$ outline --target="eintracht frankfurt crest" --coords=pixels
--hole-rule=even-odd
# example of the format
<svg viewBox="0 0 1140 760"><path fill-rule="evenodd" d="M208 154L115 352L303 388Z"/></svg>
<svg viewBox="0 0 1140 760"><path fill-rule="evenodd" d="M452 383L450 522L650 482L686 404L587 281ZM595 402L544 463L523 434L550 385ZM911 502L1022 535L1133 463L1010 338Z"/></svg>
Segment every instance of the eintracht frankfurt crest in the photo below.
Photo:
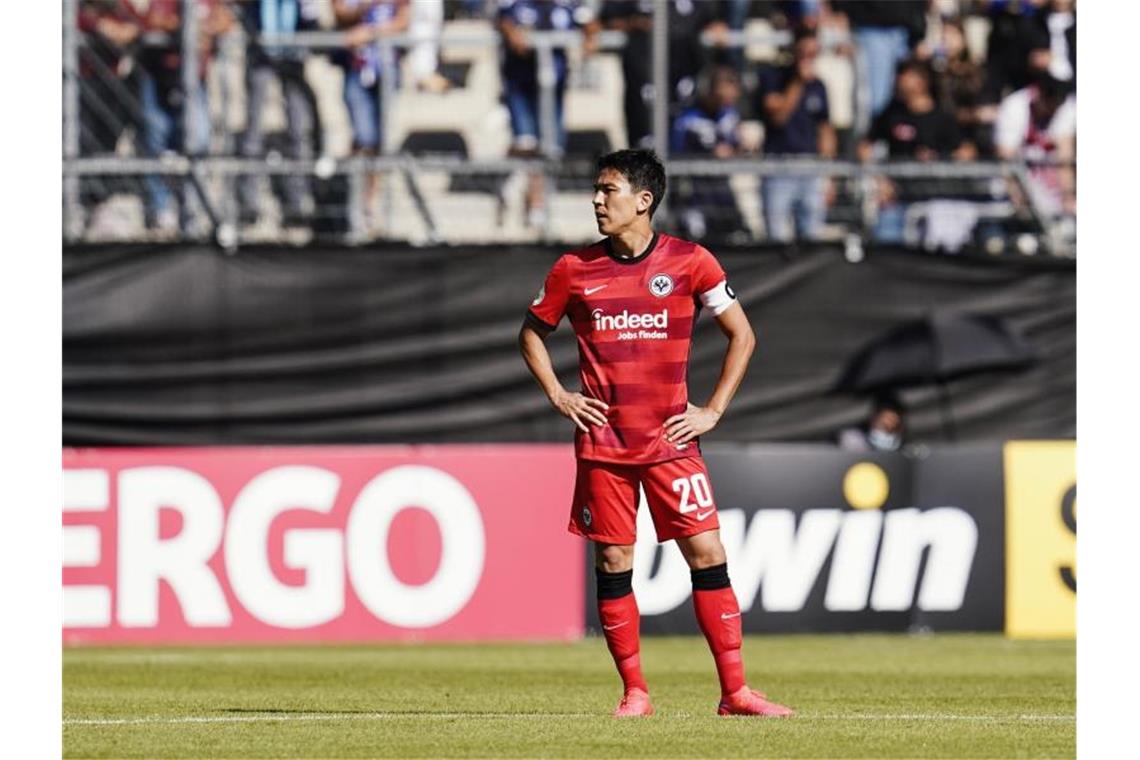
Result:
<svg viewBox="0 0 1140 760"><path fill-rule="evenodd" d="M652 294L658 297L664 297L670 294L674 287L673 279L667 274L661 273L653 276L649 283L649 289Z"/></svg>

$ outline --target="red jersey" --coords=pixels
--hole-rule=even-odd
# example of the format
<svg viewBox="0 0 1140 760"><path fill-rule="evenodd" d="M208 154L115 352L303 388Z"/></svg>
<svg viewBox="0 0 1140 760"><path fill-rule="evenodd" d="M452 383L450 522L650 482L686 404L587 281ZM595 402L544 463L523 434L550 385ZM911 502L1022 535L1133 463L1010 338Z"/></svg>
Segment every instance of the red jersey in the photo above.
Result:
<svg viewBox="0 0 1140 760"><path fill-rule="evenodd" d="M577 336L582 394L608 403L607 425L588 425L589 432L577 431L575 443L577 458L624 464L656 463L694 455L700 446L694 441L678 446L665 440L664 421L688 408L687 373L693 328L702 305L718 315L735 300L723 270L710 251L699 245L658 232L642 254L628 259L613 254L609 239L563 255L553 266L526 317L532 324L549 332L566 315Z"/></svg>

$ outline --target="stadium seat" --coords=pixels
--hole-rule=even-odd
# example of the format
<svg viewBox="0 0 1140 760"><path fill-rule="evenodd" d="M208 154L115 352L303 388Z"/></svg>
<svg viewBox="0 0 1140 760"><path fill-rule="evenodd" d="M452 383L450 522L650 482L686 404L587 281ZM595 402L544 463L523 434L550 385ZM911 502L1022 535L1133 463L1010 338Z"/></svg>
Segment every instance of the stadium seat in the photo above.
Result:
<svg viewBox="0 0 1140 760"><path fill-rule="evenodd" d="M568 158L586 158L593 159L603 154L611 152L612 146L608 133L603 129L571 131L567 133L567 141L566 154Z"/></svg>
<svg viewBox="0 0 1140 760"><path fill-rule="evenodd" d="M405 139L400 151L415 156L453 156L461 158L469 158L469 152L464 137L456 131L412 131ZM452 175L446 192L467 192L484 193L498 196L502 185L507 175L499 173L482 173L478 174L460 174Z"/></svg>
<svg viewBox="0 0 1140 760"><path fill-rule="evenodd" d="M580 191L592 191L594 178L592 163L600 156L612 151L612 143L607 132L599 129L568 131L565 159L557 176L558 185L561 190Z"/></svg>
<svg viewBox="0 0 1140 760"><path fill-rule="evenodd" d="M407 135L400 149L400 153L406 153L415 156L454 156L462 158L467 158L469 154L464 137L459 132L439 130L440 131L413 131Z"/></svg>

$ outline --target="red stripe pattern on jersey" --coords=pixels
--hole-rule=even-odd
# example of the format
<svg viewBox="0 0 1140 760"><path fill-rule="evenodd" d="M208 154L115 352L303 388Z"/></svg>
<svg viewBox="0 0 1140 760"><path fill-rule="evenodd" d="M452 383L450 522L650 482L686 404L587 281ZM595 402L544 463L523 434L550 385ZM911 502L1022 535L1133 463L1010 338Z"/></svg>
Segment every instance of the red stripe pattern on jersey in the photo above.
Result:
<svg viewBox="0 0 1140 760"><path fill-rule="evenodd" d="M625 464L655 463L693 455L700 445L695 441L679 448L665 440L664 423L667 418L684 411L688 403L687 370L693 328L700 306L699 296L725 281L725 274L713 255L700 245L658 233L643 254L626 260L612 254L608 240L565 254L554 264L529 312L529 318L552 330L565 315L577 336L582 394L605 401L609 406L606 426L589 425L589 433L576 433L576 453L579 458Z"/></svg>

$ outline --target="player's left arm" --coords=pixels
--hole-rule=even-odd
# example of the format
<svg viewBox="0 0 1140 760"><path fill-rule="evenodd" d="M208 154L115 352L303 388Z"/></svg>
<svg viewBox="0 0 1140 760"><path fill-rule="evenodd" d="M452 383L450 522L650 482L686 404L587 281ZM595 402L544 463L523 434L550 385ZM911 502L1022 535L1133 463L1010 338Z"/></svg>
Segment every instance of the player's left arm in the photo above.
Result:
<svg viewBox="0 0 1140 760"><path fill-rule="evenodd" d="M711 430L717 425L743 380L756 343L754 332L739 302L735 300L728 307L715 316L717 324L729 341L717 383L712 394L704 406L690 404L685 412L669 418L665 423L666 439L675 444L682 444Z"/></svg>

